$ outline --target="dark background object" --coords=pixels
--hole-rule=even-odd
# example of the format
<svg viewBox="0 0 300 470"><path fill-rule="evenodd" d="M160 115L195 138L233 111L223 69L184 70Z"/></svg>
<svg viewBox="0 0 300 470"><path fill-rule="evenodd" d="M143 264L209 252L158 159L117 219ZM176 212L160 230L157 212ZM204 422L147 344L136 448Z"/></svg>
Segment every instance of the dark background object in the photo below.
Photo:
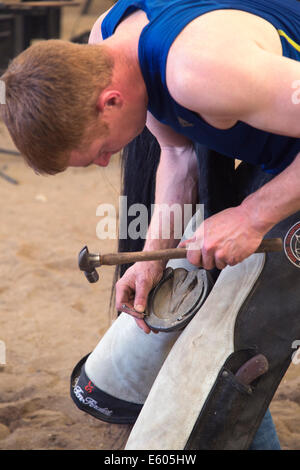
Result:
<svg viewBox="0 0 300 470"><path fill-rule="evenodd" d="M37 39L56 39L60 38L61 28L61 11L62 7L66 6L66 0L61 5L45 6L40 4L33 6L30 0L24 0L18 6L17 2L15 5L0 3L0 75L5 71L10 61L25 49L30 46L32 40ZM75 1L69 0L70 6L75 5ZM84 11L88 7L84 3ZM29 2L28 6L24 5Z"/></svg>
<svg viewBox="0 0 300 470"><path fill-rule="evenodd" d="M76 1L68 0L63 0L59 6L55 6L55 2L50 6L46 0L48 6L38 5L33 5L30 0L24 0L18 4L8 4L0 3L0 76L4 73L8 66L10 61L29 46L34 39L59 39L61 34L61 9L68 1L70 6L77 5ZM87 32L74 39L74 42L88 43L89 32ZM79 17L88 12L90 6L91 0L86 0L83 5ZM0 148L0 153L7 153L18 155L20 153L7 149Z"/></svg>
<svg viewBox="0 0 300 470"><path fill-rule="evenodd" d="M15 51L15 43L13 36L15 28L16 28L15 23L15 18L14 14L8 11L0 5L0 73L2 74L7 66L10 59L14 57Z"/></svg>

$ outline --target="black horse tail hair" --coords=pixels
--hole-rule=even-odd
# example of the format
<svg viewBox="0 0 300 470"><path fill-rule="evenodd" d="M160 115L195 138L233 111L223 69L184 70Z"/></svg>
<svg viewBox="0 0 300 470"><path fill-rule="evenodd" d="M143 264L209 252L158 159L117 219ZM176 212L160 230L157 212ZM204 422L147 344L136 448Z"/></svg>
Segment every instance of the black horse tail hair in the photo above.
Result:
<svg viewBox="0 0 300 470"><path fill-rule="evenodd" d="M160 147L155 137L151 134L149 130L145 127L142 133L138 136L123 149L121 160L121 195L127 197L127 206L129 207L133 204L137 203L142 204L147 208L148 220L148 224L150 223L151 211L151 204L153 204L155 199L155 179L160 157ZM118 243L118 252L142 251L145 241L143 238L133 239L127 236L126 238L119 238ZM118 280L132 264L124 264L116 267L113 282L110 303L110 309L114 309L115 291L115 285ZM127 216L127 227L134 217Z"/></svg>

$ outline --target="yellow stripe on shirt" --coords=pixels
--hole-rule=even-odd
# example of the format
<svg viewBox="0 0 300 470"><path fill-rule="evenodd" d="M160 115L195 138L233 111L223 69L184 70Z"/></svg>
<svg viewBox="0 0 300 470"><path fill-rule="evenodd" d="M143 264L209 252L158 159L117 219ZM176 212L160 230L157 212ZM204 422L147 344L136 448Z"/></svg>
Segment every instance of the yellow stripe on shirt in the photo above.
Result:
<svg viewBox="0 0 300 470"><path fill-rule="evenodd" d="M292 39L282 30L277 30L280 36L283 36L299 53L300 51L300 45L298 44Z"/></svg>

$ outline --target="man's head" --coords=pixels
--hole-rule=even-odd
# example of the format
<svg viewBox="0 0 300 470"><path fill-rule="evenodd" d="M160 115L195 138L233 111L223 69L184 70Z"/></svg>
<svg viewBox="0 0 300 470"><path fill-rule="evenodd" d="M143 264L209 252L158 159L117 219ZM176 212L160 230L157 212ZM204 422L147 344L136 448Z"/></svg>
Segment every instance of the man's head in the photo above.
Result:
<svg viewBox="0 0 300 470"><path fill-rule="evenodd" d="M68 166L72 151L76 149L80 152L90 145L95 136L104 137L108 134L108 125L99 113L99 96L112 80L114 60L103 45L83 45L57 40L39 42L29 48L12 61L8 69L1 78L5 83L6 91L6 104L1 106L2 117L8 128L14 142L30 166L40 173L54 174L63 170Z"/></svg>

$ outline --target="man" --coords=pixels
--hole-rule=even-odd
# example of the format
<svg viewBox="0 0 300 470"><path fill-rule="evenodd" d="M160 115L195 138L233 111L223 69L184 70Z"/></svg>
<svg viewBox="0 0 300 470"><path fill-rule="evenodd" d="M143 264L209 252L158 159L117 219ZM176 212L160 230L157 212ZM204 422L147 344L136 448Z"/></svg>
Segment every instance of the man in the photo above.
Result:
<svg viewBox="0 0 300 470"><path fill-rule="evenodd" d="M7 102L3 109L4 119L16 144L31 166L41 172L55 173L69 166L85 166L93 163L105 166L113 153L117 152L141 132L145 123L160 143L161 155L156 178L156 204L195 203L197 176L197 161L193 145L195 140L227 156L258 165L277 176L242 201L238 206L227 209L209 218L196 232L193 240L187 240L188 260L209 270L216 266L220 270L240 263L254 252L265 235L278 223L300 209L298 177L300 170L300 146L299 109L296 91L300 78L300 7L295 0L267 2L251 0L229 1L132 2L120 0L108 13L99 18L92 30L90 42L97 45L81 46L56 42L34 46L14 61L3 77L7 90ZM135 309L138 324L147 333L151 332L142 319L148 293L161 277L164 266L161 262L135 263L117 283L116 305L121 310L123 303ZM159 214L154 211L144 250L177 246L173 235L167 240L161 238Z"/></svg>
<svg viewBox="0 0 300 470"><path fill-rule="evenodd" d="M130 2L120 1L104 20L103 30L108 37L99 48L49 42L24 53L10 66L3 78L7 88L7 103L2 113L17 146L36 170L53 173L69 165L108 164L111 155L122 148L143 129L148 108L147 126L159 141L162 152L157 178L156 203L189 203L193 201L195 189L196 160L189 135L226 154L263 165L268 171L281 173L275 179L236 207L221 213L206 221L205 231L202 226L195 235L200 250L189 250L188 259L195 264L201 264L207 269L220 268L238 263L253 253L271 227L299 209L298 175L300 162L299 107L293 98L300 75L299 56L299 4L293 0L285 2L262 2L258 9L252 0L238 2L199 3L170 2L170 8L178 10L172 34L161 29L161 23L171 25L164 3L130 8ZM162 272L159 263L135 266L118 287L118 305L127 301L128 287L137 282L135 302L136 310L143 312L147 294ZM149 235L144 249L153 249L174 246L174 239L153 241ZM96 44L102 40L100 28L104 14L93 27L90 43ZM146 72L151 62L157 69L155 77ZM154 214L149 234L158 223ZM291 137L276 140L275 135ZM82 122L88 123L83 133ZM162 75L156 84L157 73ZM288 17L293 18L291 27ZM140 322L145 331L149 330Z"/></svg>

